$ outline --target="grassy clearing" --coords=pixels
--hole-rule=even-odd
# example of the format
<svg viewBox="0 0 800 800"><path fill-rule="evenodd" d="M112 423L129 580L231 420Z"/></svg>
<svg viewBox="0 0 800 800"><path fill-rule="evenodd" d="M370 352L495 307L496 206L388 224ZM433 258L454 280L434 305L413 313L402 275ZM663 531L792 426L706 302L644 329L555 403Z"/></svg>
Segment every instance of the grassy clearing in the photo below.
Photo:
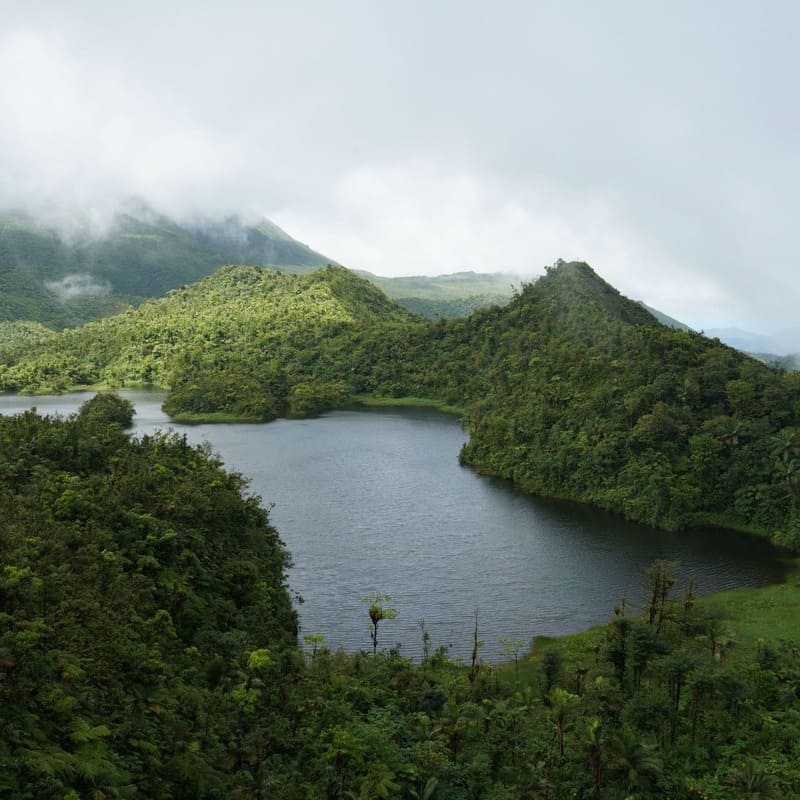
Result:
<svg viewBox="0 0 800 800"><path fill-rule="evenodd" d="M739 642L739 647L755 648L760 640L777 646L781 640L800 639L800 559L796 559L784 582L756 589L734 589L705 598L702 603L711 612L721 617Z"/></svg>
<svg viewBox="0 0 800 800"><path fill-rule="evenodd" d="M203 413L183 412L170 417L175 422L181 424L223 424L260 423L265 421L257 417L242 415L238 415L226 412L211 412Z"/></svg>
<svg viewBox="0 0 800 800"><path fill-rule="evenodd" d="M700 599L697 606L723 621L725 632L736 642L730 657L735 659L738 655L752 657L753 652L766 643L776 648L784 640L800 640L800 559L795 559L784 582L754 589L744 588L725 591ZM596 662L597 652L605 637L605 625L599 625L584 631L559 637L535 637L530 651L519 659L518 668L519 679L522 686L538 686L543 654L550 648L560 653L565 674L571 674L578 668L592 668ZM516 681L514 663L496 665L498 680L509 684ZM610 609L609 620L613 616Z"/></svg>
<svg viewBox="0 0 800 800"><path fill-rule="evenodd" d="M409 397L396 398L392 397L375 397L368 395L355 395L350 398L347 406L355 408L364 407L387 408L395 407L418 408L431 408L442 412L459 416L464 412L462 408L429 398ZM225 412L215 412L203 413L183 412L170 417L176 422L184 424L249 423L264 422L259 418ZM306 417L286 417L292 419Z"/></svg>
<svg viewBox="0 0 800 800"><path fill-rule="evenodd" d="M411 407L430 408L454 415L461 416L464 411L463 407L453 405L441 400L409 396L403 397L379 397L368 395L353 395L350 399L351 404L355 406L382 407Z"/></svg>

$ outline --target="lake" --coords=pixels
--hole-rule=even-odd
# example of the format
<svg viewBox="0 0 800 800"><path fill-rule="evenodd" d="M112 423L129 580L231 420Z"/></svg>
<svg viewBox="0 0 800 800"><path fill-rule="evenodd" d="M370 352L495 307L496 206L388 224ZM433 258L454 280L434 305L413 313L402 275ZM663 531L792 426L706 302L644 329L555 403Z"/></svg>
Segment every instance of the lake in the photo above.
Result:
<svg viewBox="0 0 800 800"><path fill-rule="evenodd" d="M476 610L484 660L502 658L502 640L568 634L607 620L624 594L632 610L638 610L644 594L642 572L656 557L678 560L681 583L694 579L701 595L736 586L757 586L783 579L784 571L779 552L764 541L722 531L659 532L581 505L542 500L514 492L507 484L478 475L457 462L458 451L467 437L455 418L433 410L400 408L333 412L312 420L280 420L266 424L177 425L159 410L164 395L147 392L122 392L136 407L134 435L172 428L194 442L208 441L228 467L249 477L251 490L273 507L270 516L292 554L290 589L304 601L300 604L301 634L321 633L331 648L370 649L368 610L361 598L377 590L390 595L398 617L380 625L379 647L401 646L401 653L418 658L422 648L421 619L430 634L432 648L449 645L451 655L469 658ZM73 394L54 397L0 396L0 413L16 413L35 405L42 414L70 414L91 395Z"/></svg>

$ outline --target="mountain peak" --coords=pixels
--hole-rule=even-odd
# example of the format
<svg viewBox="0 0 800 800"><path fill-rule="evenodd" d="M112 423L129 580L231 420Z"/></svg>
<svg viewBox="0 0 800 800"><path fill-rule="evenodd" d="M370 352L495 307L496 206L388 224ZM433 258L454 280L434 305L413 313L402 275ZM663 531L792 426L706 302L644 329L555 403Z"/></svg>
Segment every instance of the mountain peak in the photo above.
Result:
<svg viewBox="0 0 800 800"><path fill-rule="evenodd" d="M590 306L626 323L640 325L651 325L658 324L656 318L640 304L624 296L615 288L600 277L587 263L578 261L568 262L559 259L553 266L546 268L545 275L532 285L530 291L540 297L550 300L563 309L574 308L577 313L588 311Z"/></svg>

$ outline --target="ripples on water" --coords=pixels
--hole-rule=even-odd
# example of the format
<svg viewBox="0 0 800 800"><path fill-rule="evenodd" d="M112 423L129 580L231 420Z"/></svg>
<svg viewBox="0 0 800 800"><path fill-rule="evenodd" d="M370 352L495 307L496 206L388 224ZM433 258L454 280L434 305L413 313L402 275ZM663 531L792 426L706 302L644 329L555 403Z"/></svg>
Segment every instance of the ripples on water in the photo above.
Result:
<svg viewBox="0 0 800 800"><path fill-rule="evenodd" d="M136 405L135 434L171 427L195 442L208 440L228 466L251 478L251 489L274 507L271 517L292 554L291 589L305 599L300 608L302 633L322 633L330 647L370 648L368 616L362 597L376 590L392 595L398 618L380 625L379 646L401 645L401 653L417 657L423 648L419 620L424 619L433 647L449 646L452 655L469 658L476 609L484 659L501 658L501 638L529 639L573 632L606 620L623 594L634 608L643 598L642 571L656 557L680 560L682 581L694 578L701 594L738 586L759 585L782 578L783 570L775 550L762 541L728 533L705 531L677 534L654 531L580 505L543 501L513 492L504 483L481 477L457 463L457 454L466 437L455 418L425 409L389 409L333 412L315 420L278 421L261 425L175 425L160 410L161 394L125 392ZM0 397L0 413L14 413L35 404L42 413L72 413L89 395L68 395L52 398Z"/></svg>

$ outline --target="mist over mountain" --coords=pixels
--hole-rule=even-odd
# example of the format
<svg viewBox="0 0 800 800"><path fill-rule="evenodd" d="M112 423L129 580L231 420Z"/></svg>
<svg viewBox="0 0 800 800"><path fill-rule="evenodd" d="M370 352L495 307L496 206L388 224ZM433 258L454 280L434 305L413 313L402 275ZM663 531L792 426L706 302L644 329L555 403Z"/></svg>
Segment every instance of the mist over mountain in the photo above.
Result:
<svg viewBox="0 0 800 800"><path fill-rule="evenodd" d="M13 211L0 214L0 320L32 319L56 327L70 326L113 313L204 277L226 263L270 264L289 271L308 271L333 261L298 242L268 220L256 217L247 220L239 214L220 218L195 217L185 221L170 218L141 201L129 200L118 208L107 220L85 213L38 215L25 211Z"/></svg>
<svg viewBox="0 0 800 800"><path fill-rule="evenodd" d="M302 244L270 220L256 214L168 216L141 200L129 199L111 213L101 214L83 209L0 212L0 321L32 320L55 328L71 327L105 317L199 279L228 264L268 266L292 273L308 272L337 261ZM386 278L362 271L361 274L411 311L430 318L464 316L479 308L509 301L516 275L465 272L434 277Z"/></svg>

